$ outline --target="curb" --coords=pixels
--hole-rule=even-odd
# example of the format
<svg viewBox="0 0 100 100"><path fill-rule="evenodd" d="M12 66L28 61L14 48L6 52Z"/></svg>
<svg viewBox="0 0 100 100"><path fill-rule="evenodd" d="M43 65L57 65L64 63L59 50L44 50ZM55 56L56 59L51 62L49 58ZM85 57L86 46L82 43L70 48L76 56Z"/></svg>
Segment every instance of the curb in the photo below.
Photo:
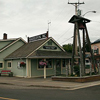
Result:
<svg viewBox="0 0 100 100"><path fill-rule="evenodd" d="M0 83L2 85L13 85L15 84L9 83Z"/></svg>
<svg viewBox="0 0 100 100"><path fill-rule="evenodd" d="M55 86L51 86L47 85L49 86L41 85L30 85L27 87L40 87L49 88L62 89L70 89L74 87L67 87Z"/></svg>
<svg viewBox="0 0 100 100"><path fill-rule="evenodd" d="M45 88L49 88L54 89L52 88L57 89L70 90L75 90L79 89L86 88L98 85L100 85L100 82L92 83L84 84L72 86L62 86L58 85L60 86L50 85L41 85L31 84L33 85L29 84L31 85L25 84L17 84L4 82L1 82L0 84L3 85L10 85L17 86L30 87L36 87Z"/></svg>

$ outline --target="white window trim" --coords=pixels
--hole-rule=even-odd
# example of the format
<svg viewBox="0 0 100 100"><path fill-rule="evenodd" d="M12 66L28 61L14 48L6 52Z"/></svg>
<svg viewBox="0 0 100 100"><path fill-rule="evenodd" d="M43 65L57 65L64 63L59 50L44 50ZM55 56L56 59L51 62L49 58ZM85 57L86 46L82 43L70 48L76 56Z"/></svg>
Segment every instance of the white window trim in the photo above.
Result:
<svg viewBox="0 0 100 100"><path fill-rule="evenodd" d="M7 68L10 69L12 68L12 61L7 61ZM8 67L8 63L11 63L11 67Z"/></svg>
<svg viewBox="0 0 100 100"><path fill-rule="evenodd" d="M4 62L2 61L0 61L0 63L3 63L3 67L1 68L0 69L3 69L4 67Z"/></svg>

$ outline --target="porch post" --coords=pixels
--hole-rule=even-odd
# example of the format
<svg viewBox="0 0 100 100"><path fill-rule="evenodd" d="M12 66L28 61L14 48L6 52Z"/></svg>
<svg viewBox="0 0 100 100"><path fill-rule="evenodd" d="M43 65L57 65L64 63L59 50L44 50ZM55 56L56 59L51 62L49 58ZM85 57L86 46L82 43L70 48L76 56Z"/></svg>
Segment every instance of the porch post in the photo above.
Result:
<svg viewBox="0 0 100 100"><path fill-rule="evenodd" d="M44 67L44 79L46 79L46 64ZM46 61L46 59L43 60Z"/></svg>
<svg viewBox="0 0 100 100"><path fill-rule="evenodd" d="M44 79L46 79L46 66L44 66Z"/></svg>
<svg viewBox="0 0 100 100"><path fill-rule="evenodd" d="M29 59L29 77L31 77L31 59Z"/></svg>
<svg viewBox="0 0 100 100"><path fill-rule="evenodd" d="M71 74L71 70L70 67L71 69L70 62L70 58L69 60L68 66L69 68L69 74Z"/></svg>
<svg viewBox="0 0 100 100"><path fill-rule="evenodd" d="M26 59L26 77L30 78L31 76L31 63L29 59Z"/></svg>

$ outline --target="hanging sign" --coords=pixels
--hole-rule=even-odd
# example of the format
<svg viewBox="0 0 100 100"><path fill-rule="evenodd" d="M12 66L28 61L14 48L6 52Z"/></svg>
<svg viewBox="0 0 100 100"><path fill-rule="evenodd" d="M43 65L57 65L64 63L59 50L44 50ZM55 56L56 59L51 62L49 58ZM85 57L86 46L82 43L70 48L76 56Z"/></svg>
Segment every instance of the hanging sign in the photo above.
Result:
<svg viewBox="0 0 100 100"><path fill-rule="evenodd" d="M28 37L28 41L29 43L32 42L39 40L45 39L48 38L48 32L46 33L35 36L31 37Z"/></svg>

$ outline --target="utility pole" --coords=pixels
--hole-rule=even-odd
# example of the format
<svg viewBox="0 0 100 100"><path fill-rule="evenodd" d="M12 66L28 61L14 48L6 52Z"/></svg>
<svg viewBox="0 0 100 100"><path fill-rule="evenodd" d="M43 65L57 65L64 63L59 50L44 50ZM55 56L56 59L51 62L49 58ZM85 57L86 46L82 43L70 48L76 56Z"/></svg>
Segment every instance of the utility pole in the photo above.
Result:
<svg viewBox="0 0 100 100"><path fill-rule="evenodd" d="M78 6L82 4L84 4L84 2L80 3L79 0L78 1L77 3L69 3L69 2L68 0L68 4L71 4L75 6L75 15L78 15Z"/></svg>
<svg viewBox="0 0 100 100"><path fill-rule="evenodd" d="M73 4L71 5L75 6L75 14L76 16L80 16L79 13L80 10L78 9L79 5L84 4L84 2L80 3L79 0L78 1L77 3L69 3L69 2L68 0L68 4ZM76 44L75 48L76 46L75 50L75 54L78 55L77 48L77 39L78 35L77 37L77 31L76 34L75 39L76 37L75 46Z"/></svg>
<svg viewBox="0 0 100 100"><path fill-rule="evenodd" d="M71 66L71 75L73 75L73 70L74 64L73 66L74 60L74 54L77 55L78 55L77 47L77 43L78 33L78 29L73 29L75 30L74 34L73 45L72 57ZM68 0L68 4L70 4L74 6L75 6L75 14L76 16L80 16L79 11L78 9L79 5L84 4L84 2L80 3L79 0L78 1L77 3L69 3L69 2ZM77 22L74 24L77 25ZM75 28L76 28L76 27L75 26ZM80 69L81 69L81 68L80 67Z"/></svg>

